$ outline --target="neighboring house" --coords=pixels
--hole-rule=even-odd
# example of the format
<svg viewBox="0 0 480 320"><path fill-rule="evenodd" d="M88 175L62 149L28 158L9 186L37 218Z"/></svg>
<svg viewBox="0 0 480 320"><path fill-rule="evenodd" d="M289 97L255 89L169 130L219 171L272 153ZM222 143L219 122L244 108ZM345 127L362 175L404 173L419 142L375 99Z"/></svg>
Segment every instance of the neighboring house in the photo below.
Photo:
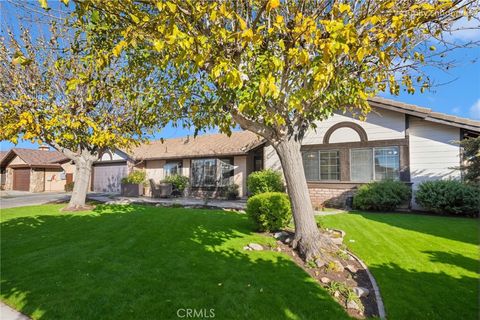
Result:
<svg viewBox="0 0 480 320"><path fill-rule="evenodd" d="M14 148L8 151L0 160L0 166L4 175L4 188L7 190L14 190L35 192L52 191L64 191L65 184L73 180L73 166L68 158L57 151L50 151L48 147L42 146L38 149L34 149Z"/></svg>
<svg viewBox="0 0 480 320"><path fill-rule="evenodd" d="M6 167L2 166L0 166L0 190L2 190L4 189L5 181L6 173L5 175L6 169ZM2 162L2 160L4 156L9 152L6 151L0 151L0 165Z"/></svg>

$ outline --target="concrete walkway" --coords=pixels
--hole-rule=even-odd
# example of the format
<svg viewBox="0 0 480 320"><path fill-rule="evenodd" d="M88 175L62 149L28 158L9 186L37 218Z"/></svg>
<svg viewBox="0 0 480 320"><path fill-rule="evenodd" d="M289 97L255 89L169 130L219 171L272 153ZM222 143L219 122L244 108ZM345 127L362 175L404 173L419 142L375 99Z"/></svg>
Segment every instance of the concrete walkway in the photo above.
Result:
<svg viewBox="0 0 480 320"><path fill-rule="evenodd" d="M226 200L210 199L207 203L204 199L186 198L161 198L139 197L126 197L111 195L89 194L88 199L106 203L109 204L126 204L130 203L137 204L144 204L164 206L173 206L178 205L186 207L210 207L237 210L244 210L246 205L246 200L242 199L236 200Z"/></svg>
<svg viewBox="0 0 480 320"><path fill-rule="evenodd" d="M2 302L0 302L0 319L5 320L30 320L30 318L15 310Z"/></svg>

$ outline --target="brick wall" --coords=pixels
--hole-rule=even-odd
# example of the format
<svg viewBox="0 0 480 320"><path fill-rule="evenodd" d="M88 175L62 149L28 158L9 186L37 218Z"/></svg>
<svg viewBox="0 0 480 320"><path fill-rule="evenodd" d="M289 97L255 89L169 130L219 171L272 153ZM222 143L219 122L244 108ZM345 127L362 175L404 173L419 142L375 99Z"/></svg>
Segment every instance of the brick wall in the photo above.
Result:
<svg viewBox="0 0 480 320"><path fill-rule="evenodd" d="M322 188L318 188L310 187L309 190L311 200L314 208L320 208L325 206L327 207L344 208L348 197L352 197L356 191L356 188Z"/></svg>

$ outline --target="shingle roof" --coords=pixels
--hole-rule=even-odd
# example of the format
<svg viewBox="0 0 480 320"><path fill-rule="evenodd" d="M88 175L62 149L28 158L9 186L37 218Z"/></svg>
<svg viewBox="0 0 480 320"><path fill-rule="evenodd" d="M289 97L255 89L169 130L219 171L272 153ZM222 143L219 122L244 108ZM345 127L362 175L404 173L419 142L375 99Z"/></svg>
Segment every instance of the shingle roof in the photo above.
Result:
<svg viewBox="0 0 480 320"><path fill-rule="evenodd" d="M0 151L0 163L2 161L3 157L7 155L8 151Z"/></svg>
<svg viewBox="0 0 480 320"><path fill-rule="evenodd" d="M0 162L2 166L6 166L13 157L13 155L16 155L22 159L27 165L34 166L41 166L58 164L70 160L61 153L57 151L51 151L34 149L18 148L13 148L5 155L1 158Z"/></svg>
<svg viewBox="0 0 480 320"><path fill-rule="evenodd" d="M229 137L224 134L208 134L195 137L189 137L166 139L163 142L160 140L141 145L130 152L136 160L155 159L169 159L185 157L210 157L240 155L246 154L251 150L264 143L264 140L252 132L246 131L236 131Z"/></svg>
<svg viewBox="0 0 480 320"><path fill-rule="evenodd" d="M410 104L408 104L389 99L378 97L369 99L369 104L373 107L377 107L413 115L424 119L428 121L440 123L479 132L480 132L480 121L469 119L432 111L431 109Z"/></svg>

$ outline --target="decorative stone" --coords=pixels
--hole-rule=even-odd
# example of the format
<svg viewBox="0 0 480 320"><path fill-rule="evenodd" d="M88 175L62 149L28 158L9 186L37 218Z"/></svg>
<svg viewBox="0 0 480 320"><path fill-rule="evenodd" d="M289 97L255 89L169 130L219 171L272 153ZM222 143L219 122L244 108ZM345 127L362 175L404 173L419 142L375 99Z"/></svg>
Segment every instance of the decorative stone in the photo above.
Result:
<svg viewBox="0 0 480 320"><path fill-rule="evenodd" d="M255 243L251 243L247 246L249 247L253 250L255 251L259 251L263 250L263 247L259 244Z"/></svg>
<svg viewBox="0 0 480 320"><path fill-rule="evenodd" d="M347 307L348 309L361 310L357 303L355 301L351 300L347 302Z"/></svg>
<svg viewBox="0 0 480 320"><path fill-rule="evenodd" d="M244 245L243 250L251 251L252 250L249 246L245 246Z"/></svg>
<svg viewBox="0 0 480 320"><path fill-rule="evenodd" d="M369 295L369 290L367 288L361 287L354 287L353 290L355 294L359 297L365 297Z"/></svg>
<svg viewBox="0 0 480 320"><path fill-rule="evenodd" d="M274 233L274 238L277 239L283 239L288 237L289 235L288 233L284 231L282 231Z"/></svg>
<svg viewBox="0 0 480 320"><path fill-rule="evenodd" d="M326 277L323 277L320 279L321 283L327 284L330 283L331 280L330 279Z"/></svg>
<svg viewBox="0 0 480 320"><path fill-rule="evenodd" d="M291 237L287 237L284 241L284 243L289 244L292 240L292 238Z"/></svg>
<svg viewBox="0 0 480 320"><path fill-rule="evenodd" d="M337 298L340 297L340 292L339 291L335 291L333 295L335 295L333 296Z"/></svg>
<svg viewBox="0 0 480 320"><path fill-rule="evenodd" d="M323 267L326 263L323 259L317 258L316 260L315 258L315 263L318 268L319 268Z"/></svg>
<svg viewBox="0 0 480 320"><path fill-rule="evenodd" d="M352 273L356 273L358 271L356 267L352 265L348 264L345 268L350 272Z"/></svg>
<svg viewBox="0 0 480 320"><path fill-rule="evenodd" d="M279 247L278 246L276 250L279 252L281 252L283 250Z"/></svg>

